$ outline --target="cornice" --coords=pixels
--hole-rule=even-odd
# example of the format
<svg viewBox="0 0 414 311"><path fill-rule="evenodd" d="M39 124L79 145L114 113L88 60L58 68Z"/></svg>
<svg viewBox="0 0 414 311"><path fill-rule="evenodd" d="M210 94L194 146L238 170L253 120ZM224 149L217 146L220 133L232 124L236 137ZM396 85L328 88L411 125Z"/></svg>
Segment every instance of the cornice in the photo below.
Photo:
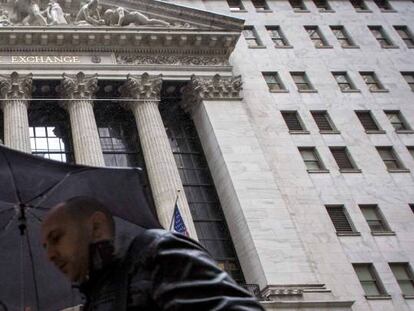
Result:
<svg viewBox="0 0 414 311"><path fill-rule="evenodd" d="M89 28L57 27L1 27L0 32L0 51L7 52L63 51L82 52L119 52L154 53L198 55L224 55L228 57L233 50L240 35L240 32L204 31L184 29L134 28L122 29L110 27Z"/></svg>

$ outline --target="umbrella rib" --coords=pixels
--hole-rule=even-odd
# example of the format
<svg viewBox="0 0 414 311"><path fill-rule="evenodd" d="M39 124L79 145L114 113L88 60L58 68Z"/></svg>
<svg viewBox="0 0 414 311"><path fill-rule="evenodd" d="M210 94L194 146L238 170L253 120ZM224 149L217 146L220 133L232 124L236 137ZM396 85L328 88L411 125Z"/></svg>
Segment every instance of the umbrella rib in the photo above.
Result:
<svg viewBox="0 0 414 311"><path fill-rule="evenodd" d="M17 188L17 184L15 178L13 169L8 158L4 153L5 152L0 152L4 158L6 162L9 169L12 181L15 191L15 192L17 199L18 202L21 203L21 197L19 189Z"/></svg>
<svg viewBox="0 0 414 311"><path fill-rule="evenodd" d="M34 259L31 245L30 240L29 234L29 230L27 230L26 233L26 239L28 247L32 273L33 280L34 284L35 293L36 303L37 310L40 311L40 309L39 302L40 304L38 287L36 276L34 263Z"/></svg>
<svg viewBox="0 0 414 311"><path fill-rule="evenodd" d="M34 213L29 210L28 209L28 214L29 212L31 216L32 216L41 223L42 221L42 219L38 216L34 214Z"/></svg>
<svg viewBox="0 0 414 311"><path fill-rule="evenodd" d="M13 221L17 216L17 214L15 214L1 229L0 231L6 231Z"/></svg>
<svg viewBox="0 0 414 311"><path fill-rule="evenodd" d="M44 200L48 198L52 192L58 188L67 178L74 174L89 170L94 170L97 168L83 168L76 171L72 171L67 173L64 178L42 192L26 202L25 204L29 204L30 203L34 200L38 198L43 196L43 198L36 204L39 205L44 202Z"/></svg>

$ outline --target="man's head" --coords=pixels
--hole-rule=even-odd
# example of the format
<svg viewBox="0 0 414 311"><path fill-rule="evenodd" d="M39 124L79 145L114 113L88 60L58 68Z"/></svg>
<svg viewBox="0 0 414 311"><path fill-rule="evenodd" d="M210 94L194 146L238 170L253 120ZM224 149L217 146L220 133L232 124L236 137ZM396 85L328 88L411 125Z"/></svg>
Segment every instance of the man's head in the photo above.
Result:
<svg viewBox="0 0 414 311"><path fill-rule="evenodd" d="M73 282L82 282L88 274L89 264L89 244L104 240L110 240L114 238L115 230L114 222L112 216L104 205L97 200L87 197L76 197L57 205L48 213L42 224L42 241L47 253L48 258Z"/></svg>

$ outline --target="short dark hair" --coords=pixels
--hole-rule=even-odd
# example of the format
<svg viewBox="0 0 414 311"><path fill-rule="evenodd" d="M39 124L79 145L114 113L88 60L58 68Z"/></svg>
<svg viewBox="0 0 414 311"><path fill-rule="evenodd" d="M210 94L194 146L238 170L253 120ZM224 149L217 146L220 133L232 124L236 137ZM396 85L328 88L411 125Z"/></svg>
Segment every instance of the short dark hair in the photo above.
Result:
<svg viewBox="0 0 414 311"><path fill-rule="evenodd" d="M85 196L78 196L68 199L59 205L64 208L68 215L73 217L76 219L85 219L91 216L95 212L101 212L105 215L108 222L109 228L113 237L115 234L115 223L112 215L108 209L103 203L96 199L91 197Z"/></svg>

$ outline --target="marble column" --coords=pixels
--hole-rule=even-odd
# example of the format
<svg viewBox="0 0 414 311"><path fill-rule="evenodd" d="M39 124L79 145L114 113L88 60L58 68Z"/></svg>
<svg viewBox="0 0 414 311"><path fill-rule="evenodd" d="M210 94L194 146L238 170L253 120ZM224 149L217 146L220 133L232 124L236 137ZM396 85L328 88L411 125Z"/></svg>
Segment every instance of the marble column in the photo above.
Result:
<svg viewBox="0 0 414 311"><path fill-rule="evenodd" d="M175 160L164 126L158 107L162 80L161 76L152 77L145 73L141 76L132 76L128 75L126 83L120 89L121 93L126 97L134 99L124 106L132 111L135 117L150 184L153 195L159 221L164 228L168 229L171 223L174 209L174 205L178 189L178 202L179 208L187 229L192 238L197 238L196 232L189 207Z"/></svg>
<svg viewBox="0 0 414 311"><path fill-rule="evenodd" d="M10 76L0 76L0 93L3 99L2 103L0 104L3 111L4 123L4 144L9 147L18 150L29 153L31 153L28 116L28 100L30 99L32 90L32 75L20 76L17 72L13 72Z"/></svg>
<svg viewBox="0 0 414 311"><path fill-rule="evenodd" d="M68 99L63 102L63 107L68 111L70 118L73 143L76 163L79 164L94 166L105 166L101 145L93 109L93 97L98 88L98 82L97 75L87 77L81 72L74 76L63 74L63 81L59 87L62 98Z"/></svg>

